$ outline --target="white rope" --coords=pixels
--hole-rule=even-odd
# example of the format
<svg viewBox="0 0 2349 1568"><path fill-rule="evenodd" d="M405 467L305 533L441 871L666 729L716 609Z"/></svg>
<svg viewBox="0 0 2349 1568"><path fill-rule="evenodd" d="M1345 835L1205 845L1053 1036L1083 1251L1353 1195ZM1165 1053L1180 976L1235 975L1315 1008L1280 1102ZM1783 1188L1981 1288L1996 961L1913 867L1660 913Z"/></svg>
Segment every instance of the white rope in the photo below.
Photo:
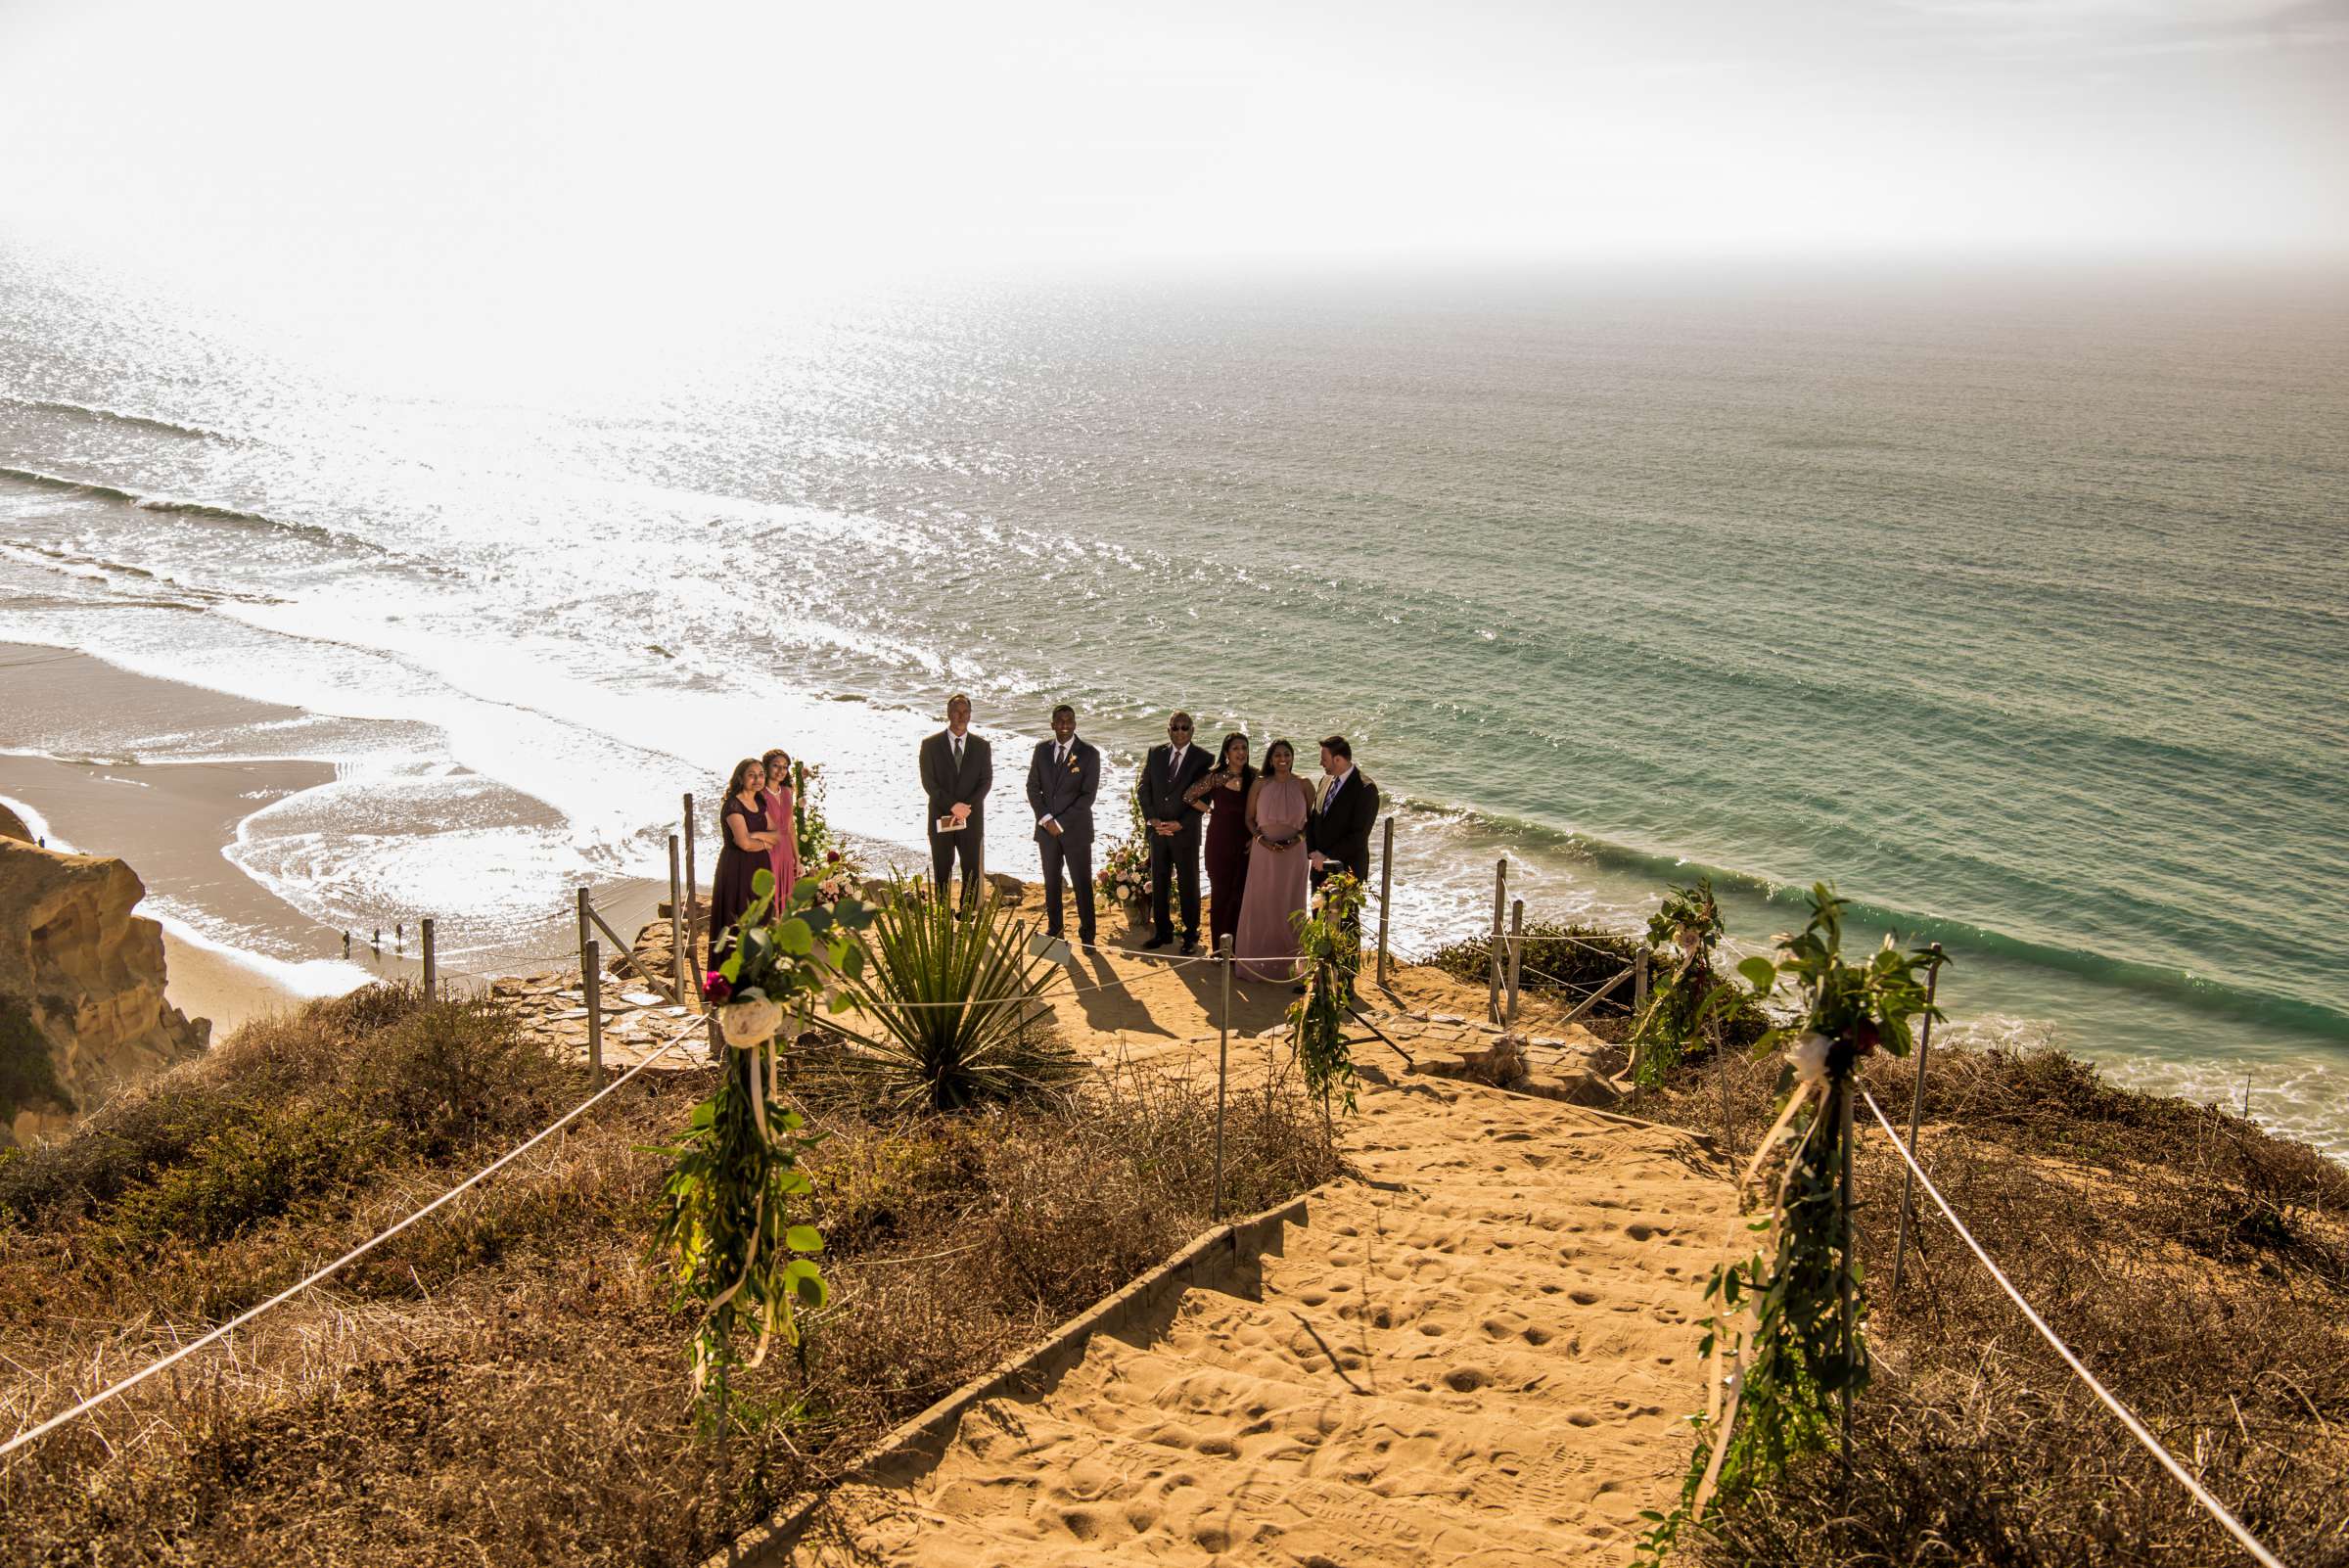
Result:
<svg viewBox="0 0 2349 1568"><path fill-rule="evenodd" d="M707 1028L699 1019L691 1027L668 1040L609 1085L484 1169L383 1231L262 1303L67 1410L0 1445L0 1460L52 1431L88 1412L225 1336L337 1272L501 1170L613 1093L683 1040Z"/></svg>
<svg viewBox="0 0 2349 1568"><path fill-rule="evenodd" d="M1863 1087L1862 1095L1898 1152L1953 1227L2031 1324L2125 1426L2196 1499L2235 1538L2247 1552L2266 1568L2285 1568L2280 1559L2262 1544L2174 1457L2126 1407L2091 1372L2021 1295L1951 1208L1868 1092Z"/></svg>

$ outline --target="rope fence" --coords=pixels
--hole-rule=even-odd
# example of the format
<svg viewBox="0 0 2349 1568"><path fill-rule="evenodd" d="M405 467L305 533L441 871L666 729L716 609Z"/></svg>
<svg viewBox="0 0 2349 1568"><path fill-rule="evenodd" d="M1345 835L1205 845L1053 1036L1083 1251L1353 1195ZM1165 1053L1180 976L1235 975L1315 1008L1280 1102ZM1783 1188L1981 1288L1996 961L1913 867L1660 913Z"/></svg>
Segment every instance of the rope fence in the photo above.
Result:
<svg viewBox="0 0 2349 1568"><path fill-rule="evenodd" d="M2100 1382L2031 1306L1954 1211L1871 1095L1863 1087L1860 1093L1911 1175L1980 1263L2031 1325L2124 1426L2263 1568L2285 1568L2280 1559L2256 1539L2226 1506L2213 1497L2122 1403Z"/></svg>
<svg viewBox="0 0 2349 1568"><path fill-rule="evenodd" d="M92 1411L169 1367L231 1335L234 1331L320 1283L496 1174L614 1093L686 1038L707 1029L698 1019L602 1089L500 1158L416 1211L280 1292L65 1411L0 1444L0 1461L72 1420Z"/></svg>

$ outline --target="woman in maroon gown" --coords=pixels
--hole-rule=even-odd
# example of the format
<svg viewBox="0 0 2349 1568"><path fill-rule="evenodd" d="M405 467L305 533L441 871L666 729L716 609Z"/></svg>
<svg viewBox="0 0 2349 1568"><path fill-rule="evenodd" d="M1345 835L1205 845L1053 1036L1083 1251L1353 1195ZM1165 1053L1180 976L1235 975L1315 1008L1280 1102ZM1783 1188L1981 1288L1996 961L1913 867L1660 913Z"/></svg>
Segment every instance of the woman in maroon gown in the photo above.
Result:
<svg viewBox="0 0 2349 1568"><path fill-rule="evenodd" d="M738 761L729 778L720 815L721 847L714 878L710 937L711 963L714 968L731 944L734 925L755 899L755 872L771 868L770 853L779 840L769 821L764 796L765 780L763 764L755 758Z"/></svg>
<svg viewBox="0 0 2349 1568"><path fill-rule="evenodd" d="M1235 731L1223 737L1218 764L1185 794L1186 805L1211 812L1205 833L1204 858L1210 884L1209 917L1212 949L1221 955L1223 937L1237 933L1244 893L1250 833L1244 816L1249 789L1258 774L1248 761L1248 738Z"/></svg>

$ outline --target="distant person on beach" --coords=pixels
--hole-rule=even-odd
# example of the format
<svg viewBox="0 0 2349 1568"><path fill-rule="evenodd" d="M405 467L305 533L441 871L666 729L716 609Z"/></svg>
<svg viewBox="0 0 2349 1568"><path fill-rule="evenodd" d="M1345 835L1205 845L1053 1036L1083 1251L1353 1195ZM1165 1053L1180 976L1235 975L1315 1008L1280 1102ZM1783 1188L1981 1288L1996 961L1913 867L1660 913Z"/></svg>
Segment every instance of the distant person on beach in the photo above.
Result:
<svg viewBox="0 0 2349 1568"><path fill-rule="evenodd" d="M1309 851L1306 842L1313 802L1312 788L1294 772L1294 749L1288 741L1275 739L1267 748L1263 772L1250 789L1246 812L1251 838L1248 866L1236 941L1238 971L1254 979L1286 983L1295 980L1300 946L1291 916L1308 908Z"/></svg>
<svg viewBox="0 0 2349 1568"><path fill-rule="evenodd" d="M729 778L721 807L721 848L713 882L710 957L714 967L731 944L734 925L755 899L754 881L757 870L771 867L770 853L779 839L767 816L764 765L757 759L744 759L736 764Z"/></svg>
<svg viewBox="0 0 2349 1568"><path fill-rule="evenodd" d="M950 876L959 856L962 885L961 907L966 912L975 907L984 888L984 803L992 786L991 750L987 740L969 733L971 702L959 692L947 700L945 729L923 740L919 752L919 773L927 800L926 816L937 895L942 900L950 896Z"/></svg>
<svg viewBox="0 0 2349 1568"><path fill-rule="evenodd" d="M1216 766L1194 783L1185 796L1186 804L1210 813L1205 833L1205 863L1210 886L1209 920L1211 948L1221 953L1224 936L1237 934L1247 873L1250 835L1246 817L1249 791L1259 775L1249 760L1247 736L1235 731L1222 738Z"/></svg>
<svg viewBox="0 0 2349 1568"><path fill-rule="evenodd" d="M1199 922L1201 814L1210 808L1189 800L1191 789L1211 769L1208 755L1192 743L1193 722L1188 713L1178 712L1170 718L1167 744L1150 749L1135 789L1149 838L1148 842L1154 934L1142 946L1155 951L1175 940L1172 916L1174 885L1179 885L1182 927L1181 953L1197 952Z"/></svg>
<svg viewBox="0 0 2349 1568"><path fill-rule="evenodd" d="M1054 709L1051 717L1053 739L1036 745L1025 788L1036 820L1036 837L1042 864L1048 937L1059 938L1063 930L1061 898L1064 877L1073 880L1079 919L1079 943L1085 947L1094 945L1095 913L1091 859L1093 832L1092 806L1099 782L1100 761L1098 750L1077 737L1074 708L1064 704Z"/></svg>
<svg viewBox="0 0 2349 1568"><path fill-rule="evenodd" d="M779 909L787 904L798 876L798 851L796 821L796 791L792 781L792 766L789 755L778 747L763 754L761 763L765 778L764 798L769 828L777 840L770 852L770 868L775 878L774 904Z"/></svg>

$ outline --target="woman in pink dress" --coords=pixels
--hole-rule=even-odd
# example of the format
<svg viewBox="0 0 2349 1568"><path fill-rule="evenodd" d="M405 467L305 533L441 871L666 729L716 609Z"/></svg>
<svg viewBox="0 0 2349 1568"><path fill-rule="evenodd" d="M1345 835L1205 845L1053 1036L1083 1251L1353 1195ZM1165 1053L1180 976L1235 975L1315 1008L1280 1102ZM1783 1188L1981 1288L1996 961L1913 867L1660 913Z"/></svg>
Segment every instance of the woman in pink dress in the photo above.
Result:
<svg viewBox="0 0 2349 1568"><path fill-rule="evenodd" d="M777 841L769 852L770 867L775 880L774 908L786 909L799 872L797 837L796 794L792 784L792 764L787 753L778 748L767 751L762 759L767 787L764 792L768 820L777 834Z"/></svg>
<svg viewBox="0 0 2349 1568"><path fill-rule="evenodd" d="M1264 772L1250 788L1246 810L1251 839L1236 943L1237 967L1244 976L1288 984L1296 979L1300 949L1291 916L1308 908L1310 864L1305 833L1313 799L1309 785L1294 773L1294 749L1286 740L1275 740L1267 750Z"/></svg>

